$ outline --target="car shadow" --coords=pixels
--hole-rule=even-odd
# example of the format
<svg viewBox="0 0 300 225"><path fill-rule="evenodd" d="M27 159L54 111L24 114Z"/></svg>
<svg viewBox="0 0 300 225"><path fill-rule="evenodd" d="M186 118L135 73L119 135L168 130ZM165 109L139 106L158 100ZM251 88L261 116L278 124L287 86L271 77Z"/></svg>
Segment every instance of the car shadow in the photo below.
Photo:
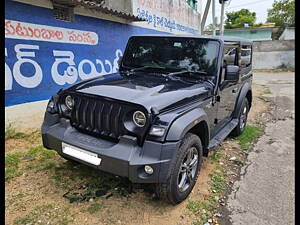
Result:
<svg viewBox="0 0 300 225"><path fill-rule="evenodd" d="M127 178L122 177L94 169L85 165L70 161L63 160L59 165L54 168L51 178L54 179L56 185L61 188L67 190L63 195L64 198L68 199L70 203L79 202L93 201L98 198L107 199L113 196L118 197L130 197L132 194L141 192L145 194L151 201L155 201L159 200L155 193L155 184L134 184Z"/></svg>

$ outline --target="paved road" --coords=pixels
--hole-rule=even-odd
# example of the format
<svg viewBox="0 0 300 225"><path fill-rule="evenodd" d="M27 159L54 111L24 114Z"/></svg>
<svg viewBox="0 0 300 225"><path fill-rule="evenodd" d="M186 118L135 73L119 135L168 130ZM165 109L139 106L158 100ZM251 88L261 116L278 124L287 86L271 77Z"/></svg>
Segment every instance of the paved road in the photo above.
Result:
<svg viewBox="0 0 300 225"><path fill-rule="evenodd" d="M233 225L278 225L291 225L295 223L295 161L294 130L295 125L294 120L294 73L284 73L280 74L256 74L253 79L254 83L265 85L270 89L271 94L267 95L274 104L274 110L272 113L275 121L267 123L265 133L259 140L255 146L253 151L248 155L248 162L242 169L242 175L240 180L236 182L233 187L234 191L229 195L227 203L227 208L230 212L230 219Z"/></svg>

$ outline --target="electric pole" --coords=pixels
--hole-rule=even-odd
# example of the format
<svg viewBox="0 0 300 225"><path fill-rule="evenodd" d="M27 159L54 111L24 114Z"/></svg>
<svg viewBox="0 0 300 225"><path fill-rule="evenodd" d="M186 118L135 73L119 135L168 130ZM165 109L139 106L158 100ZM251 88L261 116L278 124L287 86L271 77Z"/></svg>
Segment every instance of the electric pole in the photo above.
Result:
<svg viewBox="0 0 300 225"><path fill-rule="evenodd" d="M224 32L224 14L225 2L229 0L219 0L219 3L222 4L221 7L221 14L220 29L220 35L223 36Z"/></svg>
<svg viewBox="0 0 300 225"><path fill-rule="evenodd" d="M212 0L212 13L213 27L213 31L212 32L214 33L212 33L215 37L216 33L216 25L215 21L216 23L215 18L215 0Z"/></svg>

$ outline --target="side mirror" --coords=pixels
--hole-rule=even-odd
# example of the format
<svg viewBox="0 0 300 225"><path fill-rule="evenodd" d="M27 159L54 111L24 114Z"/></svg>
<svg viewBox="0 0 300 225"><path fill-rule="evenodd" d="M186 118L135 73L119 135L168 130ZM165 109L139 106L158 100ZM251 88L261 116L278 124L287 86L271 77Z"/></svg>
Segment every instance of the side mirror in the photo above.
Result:
<svg viewBox="0 0 300 225"><path fill-rule="evenodd" d="M231 65L227 65L226 67L225 76L224 80L235 82L239 80L239 68L240 70L239 66Z"/></svg>
<svg viewBox="0 0 300 225"><path fill-rule="evenodd" d="M120 68L122 59L122 56L120 56L117 62L119 68Z"/></svg>

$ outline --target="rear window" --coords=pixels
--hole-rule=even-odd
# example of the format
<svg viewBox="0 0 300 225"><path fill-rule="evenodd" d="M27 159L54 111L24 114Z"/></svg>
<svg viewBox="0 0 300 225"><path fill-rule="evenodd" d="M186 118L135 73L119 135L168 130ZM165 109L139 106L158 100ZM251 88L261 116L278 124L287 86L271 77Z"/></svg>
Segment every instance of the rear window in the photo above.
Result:
<svg viewBox="0 0 300 225"><path fill-rule="evenodd" d="M249 67L251 65L252 59L252 47L250 46L242 46L241 49L240 59L241 63L241 67Z"/></svg>

